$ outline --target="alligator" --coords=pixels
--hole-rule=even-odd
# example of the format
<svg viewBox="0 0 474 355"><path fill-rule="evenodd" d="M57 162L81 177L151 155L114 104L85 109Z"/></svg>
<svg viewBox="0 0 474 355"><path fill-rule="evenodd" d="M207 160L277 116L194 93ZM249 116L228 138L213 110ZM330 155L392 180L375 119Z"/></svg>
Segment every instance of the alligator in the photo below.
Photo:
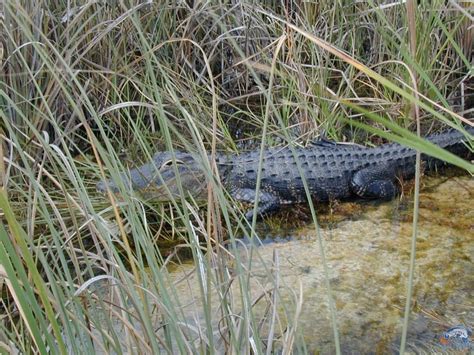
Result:
<svg viewBox="0 0 474 355"><path fill-rule="evenodd" d="M304 147L276 147L264 149L261 166L260 183L257 212L260 216L278 210L282 205L304 203L307 199L303 175L312 199L316 201L344 200L357 198L391 200L399 193L399 182L414 177L416 151L396 143L389 143L371 148L321 140ZM97 184L97 191L104 193L109 189L115 194L128 189L139 193L146 199L167 200L181 196L183 192L197 198L206 196L208 178L214 178L209 172L209 161L204 163L201 155L174 150L156 153L149 163L120 175L121 183L110 180L103 180ZM221 183L235 200L252 204L256 202L256 189L260 150L236 154L217 153L215 160ZM426 137L427 140L465 159L472 155L474 127L467 127L464 133L453 129ZM421 157L425 171L431 171L441 167L447 163L422 153ZM253 216L253 208L244 215L250 221Z"/></svg>

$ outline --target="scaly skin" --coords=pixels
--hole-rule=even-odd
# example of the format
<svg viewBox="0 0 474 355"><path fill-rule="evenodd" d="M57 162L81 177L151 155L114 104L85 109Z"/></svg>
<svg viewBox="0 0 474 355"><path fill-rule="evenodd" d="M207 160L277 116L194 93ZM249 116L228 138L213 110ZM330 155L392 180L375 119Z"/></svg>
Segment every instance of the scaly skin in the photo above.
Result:
<svg viewBox="0 0 474 355"><path fill-rule="evenodd" d="M258 213L262 214L277 210L281 205L306 202L306 194L300 171L304 176L312 198L316 201L343 200L360 197L364 198L389 200L398 194L398 181L413 178L415 171L415 151L396 143L386 144L372 148L326 142L318 142L305 148L295 147L293 152L289 147L265 149L261 171L260 195L258 201ZM159 152L153 157L153 161L120 176L124 186L148 199L166 200L180 195L178 179L185 194L191 194L196 198L203 197L208 176L202 160L188 153L175 151L174 155L170 152ZM216 160L221 180L234 199L248 203L255 203L256 197L255 192L259 162L259 150L235 155L218 154ZM466 128L471 137L467 138L460 132L453 130L429 136L425 139L465 159L472 153L465 142L469 140L472 146L474 127ZM425 170L433 170L445 165L445 163L423 154L422 158ZM98 191L105 192L108 186L115 193L119 192L119 186L110 180L100 182L97 186ZM246 213L246 218L251 219L253 210Z"/></svg>

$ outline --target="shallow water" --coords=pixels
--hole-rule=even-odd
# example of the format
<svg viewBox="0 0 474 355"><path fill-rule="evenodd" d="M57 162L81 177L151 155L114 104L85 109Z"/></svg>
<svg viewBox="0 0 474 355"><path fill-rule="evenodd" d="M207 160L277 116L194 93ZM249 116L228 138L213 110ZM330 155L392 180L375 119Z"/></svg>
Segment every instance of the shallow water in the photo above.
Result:
<svg viewBox="0 0 474 355"><path fill-rule="evenodd" d="M323 223L321 231L337 314L337 323L343 353L379 353L396 352L399 346L404 312L412 230L410 197L405 196L401 204L399 200L380 204L359 204L352 216L346 215L347 209L330 219L337 222ZM449 178L424 178L421 198L413 297L414 305L409 329L408 349L414 352L440 352L454 350L449 346L442 348L439 339L445 330L456 325L474 326L474 306L471 295L474 287L474 270L472 261L474 254L474 209L473 205L474 179L467 177ZM279 305L290 304L301 287L303 291L303 301L298 328L306 343L310 353L334 353L335 349L323 269L314 225L307 225L292 231L267 231L267 235L259 235L268 242L257 248L252 261L252 293L258 294L269 285L268 274L265 268L271 266L276 252L279 262L271 270L280 277ZM188 304L185 298L199 294L197 283L189 279L178 288L183 296L182 304ZM175 271L174 276L178 279L192 266L183 266ZM199 319L199 310L188 308L194 319ZM248 248L242 248L241 255L246 258ZM291 306L285 317L292 319Z"/></svg>

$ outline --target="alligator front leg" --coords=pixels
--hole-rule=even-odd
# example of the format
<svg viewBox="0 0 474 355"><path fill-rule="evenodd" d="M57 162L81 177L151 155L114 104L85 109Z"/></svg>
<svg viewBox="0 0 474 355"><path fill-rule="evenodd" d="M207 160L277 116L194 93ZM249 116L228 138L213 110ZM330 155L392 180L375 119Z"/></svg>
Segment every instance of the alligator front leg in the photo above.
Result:
<svg viewBox="0 0 474 355"><path fill-rule="evenodd" d="M257 215L261 215L273 211L279 208L280 204L279 200L277 196L271 193L264 191L260 191L258 201ZM237 188L232 191L233 198L239 201L253 205L256 201L256 192L254 189L246 188ZM245 213L245 217L248 221L252 220L254 213L253 206L250 210Z"/></svg>
<svg viewBox="0 0 474 355"><path fill-rule="evenodd" d="M398 193L398 188L396 184L397 171L393 164L386 163L384 164L380 164L361 169L354 174L351 180L351 190L357 195L363 198L389 200L393 199Z"/></svg>

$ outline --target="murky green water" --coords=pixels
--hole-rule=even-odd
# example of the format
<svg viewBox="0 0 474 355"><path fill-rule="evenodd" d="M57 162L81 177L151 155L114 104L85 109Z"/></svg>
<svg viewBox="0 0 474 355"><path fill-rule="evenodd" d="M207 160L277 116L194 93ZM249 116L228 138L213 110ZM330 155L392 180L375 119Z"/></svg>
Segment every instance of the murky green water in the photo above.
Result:
<svg viewBox="0 0 474 355"><path fill-rule="evenodd" d="M410 197L405 196L402 203L396 201L380 204L363 204L356 207L357 212L352 217L343 212L335 218L338 223L324 223L321 229L337 314L337 323L343 353L384 353L397 351L400 342L408 272L412 229L411 202ZM445 179L425 178L421 198L419 228L413 298L415 302L410 325L408 341L410 352L440 352L446 350L440 347L439 338L443 331L454 325L463 324L472 328L474 324L474 305L471 295L474 288L474 270L473 266L474 246L474 179L467 177ZM269 234L280 236L283 242L266 244L258 247L252 265L252 293L259 294L269 284L264 265L270 266L276 252L279 261L272 271L280 275L280 304L290 302L301 289L303 302L299 320L299 328L311 352L327 354L335 351L323 269L314 225L308 225L292 232L288 241L288 230L280 235L278 231ZM189 279L177 288L182 291L184 305L187 295L199 295L197 284ZM177 280L190 268L184 266L174 272ZM245 260L247 254L244 247L241 254ZM196 310L189 307L188 311L195 314Z"/></svg>

